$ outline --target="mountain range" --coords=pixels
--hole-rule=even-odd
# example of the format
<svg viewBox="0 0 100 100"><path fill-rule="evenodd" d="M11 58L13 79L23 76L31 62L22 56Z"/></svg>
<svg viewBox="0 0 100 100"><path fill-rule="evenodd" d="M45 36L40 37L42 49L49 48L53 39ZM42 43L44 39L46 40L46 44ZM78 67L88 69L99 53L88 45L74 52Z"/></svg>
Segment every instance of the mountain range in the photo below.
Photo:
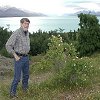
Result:
<svg viewBox="0 0 100 100"><path fill-rule="evenodd" d="M100 16L100 12L99 11L95 11L85 10L81 10L83 11L79 11L75 13L68 14L64 14L63 16L72 15L70 16L75 16L81 13L86 14L91 14L96 16Z"/></svg>
<svg viewBox="0 0 100 100"><path fill-rule="evenodd" d="M31 17L35 16L33 17L38 16L42 16L40 17L44 16L48 16L47 15L40 13L27 11L19 9L15 7L0 7L0 17Z"/></svg>
<svg viewBox="0 0 100 100"><path fill-rule="evenodd" d="M14 7L0 7L0 17L37 17L41 16L39 17L46 16L48 16L42 13L32 12L24 10ZM66 14L66 13L62 16L71 15L77 15L81 13L88 14L90 13L91 14L98 16L100 16L100 12L98 11L99 12L94 11L84 10L83 11L79 11L75 13L71 14Z"/></svg>
<svg viewBox="0 0 100 100"><path fill-rule="evenodd" d="M86 14L90 14L98 16L100 16L100 12L99 11L95 12L97 11L84 10L82 11L80 11L75 13L76 15L82 13Z"/></svg>

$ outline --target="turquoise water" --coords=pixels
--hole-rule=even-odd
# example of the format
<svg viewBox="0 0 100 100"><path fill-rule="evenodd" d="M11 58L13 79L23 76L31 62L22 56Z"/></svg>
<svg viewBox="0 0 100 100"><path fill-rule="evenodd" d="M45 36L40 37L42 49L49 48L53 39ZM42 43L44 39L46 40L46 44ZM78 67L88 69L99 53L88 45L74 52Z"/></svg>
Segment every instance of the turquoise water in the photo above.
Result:
<svg viewBox="0 0 100 100"><path fill-rule="evenodd" d="M48 31L57 29L61 28L64 29L65 32L69 32L71 30L73 31L78 29L79 25L78 26L79 22L79 18L76 16L68 16L64 17L29 17L30 21L31 21L29 29L30 32L35 32L39 30L40 29L44 31ZM19 22L21 18L22 17L11 17L7 18L0 18L0 26L5 28L9 28L9 30L14 31L18 28L19 28L20 24L20 22ZM100 20L100 17L99 18Z"/></svg>

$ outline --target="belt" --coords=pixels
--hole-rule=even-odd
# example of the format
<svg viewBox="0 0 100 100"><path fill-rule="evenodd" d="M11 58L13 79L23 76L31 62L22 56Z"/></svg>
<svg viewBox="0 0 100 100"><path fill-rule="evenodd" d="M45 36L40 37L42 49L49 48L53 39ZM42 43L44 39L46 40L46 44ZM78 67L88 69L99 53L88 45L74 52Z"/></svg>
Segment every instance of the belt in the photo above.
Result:
<svg viewBox="0 0 100 100"><path fill-rule="evenodd" d="M15 53L19 56L24 56L24 57L29 55L27 54L22 54L17 52Z"/></svg>

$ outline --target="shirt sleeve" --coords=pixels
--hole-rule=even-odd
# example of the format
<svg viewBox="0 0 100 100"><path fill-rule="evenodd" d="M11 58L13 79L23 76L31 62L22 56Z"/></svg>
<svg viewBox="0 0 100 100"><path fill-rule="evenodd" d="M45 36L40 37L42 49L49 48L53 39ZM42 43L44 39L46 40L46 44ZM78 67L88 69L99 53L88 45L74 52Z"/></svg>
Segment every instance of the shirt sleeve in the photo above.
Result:
<svg viewBox="0 0 100 100"><path fill-rule="evenodd" d="M15 53L14 48L14 47L16 40L17 36L16 32L12 34L8 40L6 44L6 49L8 52L12 54Z"/></svg>

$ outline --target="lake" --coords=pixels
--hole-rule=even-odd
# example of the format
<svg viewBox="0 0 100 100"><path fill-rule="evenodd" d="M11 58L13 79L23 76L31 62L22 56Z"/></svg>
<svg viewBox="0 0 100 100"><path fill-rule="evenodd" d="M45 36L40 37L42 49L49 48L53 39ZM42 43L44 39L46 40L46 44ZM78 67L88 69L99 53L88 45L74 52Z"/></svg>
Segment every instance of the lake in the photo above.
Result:
<svg viewBox="0 0 100 100"><path fill-rule="evenodd" d="M29 31L31 32L35 32L39 30L40 29L44 31L49 31L61 28L62 30L63 28L65 32L69 32L71 30L73 31L78 29L79 25L78 26L79 22L79 18L76 16L67 16L65 17L27 17L29 18L31 23L30 24ZM12 31L14 31L18 28L20 27L20 21L21 17L8 17L6 18L0 18L0 26L6 28L7 28ZM100 17L97 18L100 20Z"/></svg>

